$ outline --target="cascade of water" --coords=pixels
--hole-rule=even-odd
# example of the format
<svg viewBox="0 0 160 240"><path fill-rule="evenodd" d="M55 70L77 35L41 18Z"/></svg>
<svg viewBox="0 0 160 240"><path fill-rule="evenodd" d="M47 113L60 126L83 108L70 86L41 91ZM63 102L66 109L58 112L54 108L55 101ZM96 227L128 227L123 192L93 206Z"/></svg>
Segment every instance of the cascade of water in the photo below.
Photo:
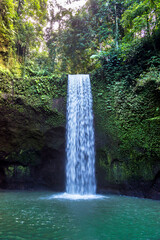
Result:
<svg viewBox="0 0 160 240"><path fill-rule="evenodd" d="M67 155L66 172L66 192L70 194L79 194L83 195L90 194L96 194L95 167L95 160L94 137L93 121L92 106L92 100L90 80L89 75L84 75L68 75L68 89L67 112L67 138L66 151Z"/></svg>

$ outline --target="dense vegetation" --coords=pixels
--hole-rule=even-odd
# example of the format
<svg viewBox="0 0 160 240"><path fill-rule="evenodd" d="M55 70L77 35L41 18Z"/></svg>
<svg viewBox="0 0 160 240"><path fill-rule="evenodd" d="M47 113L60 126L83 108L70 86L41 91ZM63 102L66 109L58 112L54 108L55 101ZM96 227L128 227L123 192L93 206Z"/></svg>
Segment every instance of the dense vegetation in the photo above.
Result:
<svg viewBox="0 0 160 240"><path fill-rule="evenodd" d="M36 0L1 0L0 5L0 74L1 86L0 90L2 113L5 105L8 109L7 118L12 118L9 112L13 109L19 112L29 111L23 105L30 106L40 113L46 114L47 129L52 126L64 126L64 115L53 108L52 100L66 97L66 80L69 73L91 73L94 101L95 123L97 135L97 165L98 183L100 188L114 187L117 185L132 190L135 186L143 188L145 181L148 185L146 196L153 193L148 193L151 189L159 193L160 163L159 141L160 115L160 45L160 0L128 0L124 1L116 0L88 0L84 6L76 11L69 7L70 0L65 8L58 1ZM15 158L22 152L33 151L34 145L25 147L19 145L14 154ZM13 148L7 151L3 144L0 151L5 153L1 154L3 159L7 159L13 152Z"/></svg>

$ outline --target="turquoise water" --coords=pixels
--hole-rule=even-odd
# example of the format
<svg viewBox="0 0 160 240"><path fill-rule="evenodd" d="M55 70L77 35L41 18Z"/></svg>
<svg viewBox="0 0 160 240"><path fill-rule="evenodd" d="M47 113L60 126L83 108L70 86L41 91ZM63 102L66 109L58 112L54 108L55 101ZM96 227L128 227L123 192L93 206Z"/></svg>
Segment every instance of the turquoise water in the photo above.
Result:
<svg viewBox="0 0 160 240"><path fill-rule="evenodd" d="M0 239L7 240L58 240L56 239L65 240L160 240L160 202L150 200L119 196L109 196L105 198L91 200L72 200L52 198L53 192L0 192Z"/></svg>

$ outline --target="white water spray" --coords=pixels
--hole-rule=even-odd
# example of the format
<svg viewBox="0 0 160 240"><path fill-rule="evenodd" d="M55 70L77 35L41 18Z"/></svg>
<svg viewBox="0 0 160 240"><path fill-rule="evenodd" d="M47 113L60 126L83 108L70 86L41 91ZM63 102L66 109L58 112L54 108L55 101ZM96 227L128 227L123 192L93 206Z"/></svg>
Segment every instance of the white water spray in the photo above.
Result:
<svg viewBox="0 0 160 240"><path fill-rule="evenodd" d="M74 194L87 195L96 193L95 168L95 160L94 137L93 121L92 104L92 100L90 80L89 75L68 75L68 89L67 112L67 138L66 151L67 155L66 172L66 192L69 194Z"/></svg>

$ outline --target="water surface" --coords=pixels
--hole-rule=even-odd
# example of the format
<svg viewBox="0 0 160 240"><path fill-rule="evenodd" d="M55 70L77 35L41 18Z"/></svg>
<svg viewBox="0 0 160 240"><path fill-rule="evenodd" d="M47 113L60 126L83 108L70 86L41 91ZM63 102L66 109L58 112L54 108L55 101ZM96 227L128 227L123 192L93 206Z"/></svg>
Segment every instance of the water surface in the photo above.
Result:
<svg viewBox="0 0 160 240"><path fill-rule="evenodd" d="M55 195L51 192L14 192L0 192L0 239L7 240L58 240L56 239L65 240L160 240L160 202L151 200L119 196L108 196L96 199L80 200L73 200L62 198L55 198Z"/></svg>

